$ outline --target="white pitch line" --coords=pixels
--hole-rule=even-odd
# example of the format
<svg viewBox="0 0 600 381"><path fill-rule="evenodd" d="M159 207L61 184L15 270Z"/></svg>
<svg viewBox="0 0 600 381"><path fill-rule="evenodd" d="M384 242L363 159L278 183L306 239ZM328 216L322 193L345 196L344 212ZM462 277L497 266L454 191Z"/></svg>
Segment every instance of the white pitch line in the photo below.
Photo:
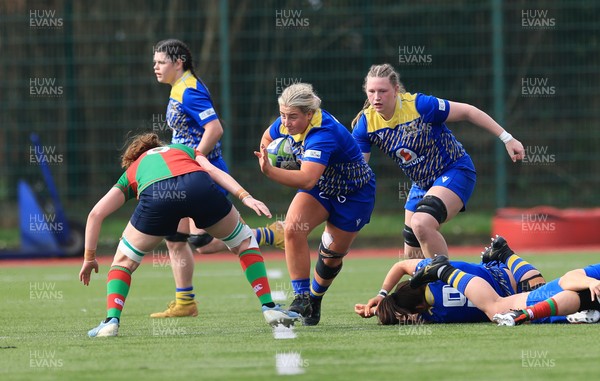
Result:
<svg viewBox="0 0 600 381"><path fill-rule="evenodd" d="M275 339L295 339L297 336L295 332L294 331L294 327L292 326L288 328L280 324L279 324L273 327L273 335Z"/></svg>

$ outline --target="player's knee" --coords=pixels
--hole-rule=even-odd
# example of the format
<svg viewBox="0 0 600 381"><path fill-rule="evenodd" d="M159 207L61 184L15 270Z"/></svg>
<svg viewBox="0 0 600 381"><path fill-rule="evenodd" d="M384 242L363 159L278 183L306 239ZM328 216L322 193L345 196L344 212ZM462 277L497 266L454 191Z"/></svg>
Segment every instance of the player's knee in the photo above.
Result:
<svg viewBox="0 0 600 381"><path fill-rule="evenodd" d="M319 251L317 262L315 268L316 273L323 279L326 280L334 279L338 275L341 270L343 266L342 257L335 258L324 257Z"/></svg>
<svg viewBox="0 0 600 381"><path fill-rule="evenodd" d="M405 244L411 247L416 248L420 248L420 244L412 228L406 225L405 224L403 231L403 235Z"/></svg>
<svg viewBox="0 0 600 381"><path fill-rule="evenodd" d="M188 239L186 240L195 248L200 248L207 245L208 244L213 241L214 237L207 233L202 233L204 234L190 234Z"/></svg>
<svg viewBox="0 0 600 381"><path fill-rule="evenodd" d="M141 250L131 243L124 237L122 237L118 245L117 251L122 254L130 260L134 262L134 264L140 264L143 258L148 252ZM123 266L126 267L130 266Z"/></svg>
<svg viewBox="0 0 600 381"><path fill-rule="evenodd" d="M412 221L413 229L418 228L414 225L418 225L415 220L416 213L425 213L430 215L435 218L435 220L441 225L447 218L447 209L443 201L439 197L432 195L425 195L421 201L417 205ZM421 219L417 216L416 220L418 221Z"/></svg>
<svg viewBox="0 0 600 381"><path fill-rule="evenodd" d="M185 233L181 233L177 232L177 233L167 236L165 236L165 240L169 243L178 243L183 242L187 243L188 239L190 235Z"/></svg>
<svg viewBox="0 0 600 381"><path fill-rule="evenodd" d="M259 246L253 231L244 223L238 222L232 233L228 236L221 239L225 245L229 248L230 251L237 253L238 249L242 244L245 241L249 239L248 248L257 248Z"/></svg>
<svg viewBox="0 0 600 381"><path fill-rule="evenodd" d="M165 237L166 244L169 251L170 255L176 255L184 251L188 245L189 234L179 232Z"/></svg>
<svg viewBox="0 0 600 381"><path fill-rule="evenodd" d="M330 249L330 246L333 241L333 237L329 232L324 232L322 236L322 241L319 246L319 252L317 262L315 269L316 272L321 278L326 280L335 278L341 270L343 265L343 259L347 254L347 252L343 253L337 252Z"/></svg>

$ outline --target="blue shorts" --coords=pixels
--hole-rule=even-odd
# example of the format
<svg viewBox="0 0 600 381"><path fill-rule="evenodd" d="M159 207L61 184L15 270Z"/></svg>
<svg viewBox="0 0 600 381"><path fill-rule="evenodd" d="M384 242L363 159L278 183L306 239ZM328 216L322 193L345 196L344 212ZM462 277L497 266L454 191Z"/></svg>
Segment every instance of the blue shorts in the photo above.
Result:
<svg viewBox="0 0 600 381"><path fill-rule="evenodd" d="M564 290L559 284L560 278L551 281L529 293L527 300L527 306L531 306L554 296ZM585 267L584 270L587 276L596 279L600 279L600 264L596 264ZM546 318L533 320L532 323L567 323L566 317L562 316L553 316Z"/></svg>
<svg viewBox="0 0 600 381"><path fill-rule="evenodd" d="M554 296L564 290L559 284L559 279L555 279L536 289L530 292L527 298L527 306L532 306L535 304L543 301ZM567 323L566 316L552 316L547 318L533 320L532 323Z"/></svg>
<svg viewBox="0 0 600 381"><path fill-rule="evenodd" d="M227 173L229 173L228 168L222 156L219 156L219 157L212 159L209 160L212 164L223 171ZM225 195L228 195L228 191L223 188L219 185L215 184L220 191Z"/></svg>
<svg viewBox="0 0 600 381"><path fill-rule="evenodd" d="M453 166L448 169L433 182L432 186L442 186L454 192L461 200L463 204L461 211L465 210L467 203L473 192L476 181L476 173L473 162L468 155L463 155ZM429 189L424 189L413 183L408 195L405 205L405 209L415 213L417 208L417 204L421 201Z"/></svg>
<svg viewBox="0 0 600 381"><path fill-rule="evenodd" d="M205 228L213 225L222 219L231 211L232 205L225 195L220 191L207 173L203 171L197 171L156 182L144 189L139 196L139 201L130 220L131 224L142 233L155 236L166 236L175 234L180 220L187 217L192 218L198 228Z"/></svg>
<svg viewBox="0 0 600 381"><path fill-rule="evenodd" d="M327 221L343 231L354 232L360 231L370 220L371 215L374 208L375 200L375 178L373 175L372 179L359 190L348 195L332 196L323 195L317 187L315 187L309 191L303 190L298 191L307 193L314 197L329 213Z"/></svg>

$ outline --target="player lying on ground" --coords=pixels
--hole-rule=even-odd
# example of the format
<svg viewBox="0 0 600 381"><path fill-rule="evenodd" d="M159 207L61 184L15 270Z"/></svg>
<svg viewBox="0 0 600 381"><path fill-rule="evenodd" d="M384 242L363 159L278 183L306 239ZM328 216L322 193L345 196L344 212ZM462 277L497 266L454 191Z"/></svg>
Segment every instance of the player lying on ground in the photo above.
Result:
<svg viewBox="0 0 600 381"><path fill-rule="evenodd" d="M192 148L179 144L164 146L156 134L150 133L134 137L122 156L122 167L126 170L112 189L97 203L89 214L86 227L84 261L78 278L88 286L92 269L98 272L98 265L95 256L98 238L103 220L130 199L136 197L140 200L124 231L107 278L107 318L97 327L87 332L90 337L117 336L121 313L131 284L131 276L145 255L157 246L165 236L176 233L179 220L189 216L198 227L205 229L212 236L220 238L232 252L238 255L245 274L261 304L264 316L268 323L289 325L301 317L297 314L284 310L273 303L265 266L256 240L250 228L244 223L235 207L215 186L215 182L241 199L243 204L252 209L259 215L271 216L269 209L260 201L255 199L231 176L212 165L207 159Z"/></svg>
<svg viewBox="0 0 600 381"><path fill-rule="evenodd" d="M379 294L364 304L355 304L355 312L365 318L377 316L382 325L419 321L438 323L484 322L489 320L487 316L455 289L440 281L431 283L413 290L409 285L408 281L400 282L403 276L412 274L422 266L429 263L431 259L412 259L398 262L392 267L386 276ZM531 289L545 283L544 279L536 268L513 253L503 239L494 239L490 248L483 252L482 260L483 264L474 264L457 261L450 262L456 267L478 275L499 294L506 296ZM396 285L396 289L392 294L388 294Z"/></svg>
<svg viewBox="0 0 600 381"><path fill-rule="evenodd" d="M580 322L598 321L600 306L590 294L597 295L600 291L600 285L589 279L600 279L600 264L592 265L587 267L581 271L570 273L566 281L560 284L560 277L530 292L506 296L499 293L484 279L474 274L454 266L446 256L438 256L429 263L418 268L410 282L410 286L417 289L431 282L441 281L455 288L469 299L473 304L486 313L487 317L501 325L517 325L529 320L536 319L536 323L554 322L557 316L565 316L581 311L590 311L588 315L584 315L584 320ZM503 251L501 260L505 259L512 251ZM571 289L562 289L565 285ZM508 310L514 310L507 313L501 313Z"/></svg>
<svg viewBox="0 0 600 381"><path fill-rule="evenodd" d="M577 309L584 311L590 311L587 316L592 320L598 320L600 317L600 303L598 299L600 295L600 263L583 268L570 271L558 279L556 287L565 290L561 292L555 297L540 301L525 309L520 309L494 315L493 320L500 325L506 325L510 326L519 325L527 321L532 321L536 323L543 319L565 313ZM577 299L571 296L569 297L570 305L562 305L559 311L557 301L558 296L572 295L572 291L577 291L579 298L579 306L577 303Z"/></svg>

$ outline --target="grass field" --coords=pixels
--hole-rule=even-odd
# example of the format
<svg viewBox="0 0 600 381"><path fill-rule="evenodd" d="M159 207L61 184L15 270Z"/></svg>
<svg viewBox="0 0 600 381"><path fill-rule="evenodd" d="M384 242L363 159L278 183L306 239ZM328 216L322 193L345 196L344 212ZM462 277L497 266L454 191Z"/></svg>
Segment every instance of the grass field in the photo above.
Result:
<svg viewBox="0 0 600 381"><path fill-rule="evenodd" d="M162 259L148 259L133 276L132 287L124 310L119 337L91 339L85 333L104 318L106 264L93 278L90 287L83 286L76 281L80 265L0 267L0 293L2 297L0 337L0 380L268 380L288 377L297 380L387 380L407 378L413 380L536 380L595 379L600 369L598 361L598 325L573 325L497 327L490 323L404 327L380 326L373 319L363 320L353 313L353 303L364 302L378 291L383 277L396 258L354 258L350 254L342 272L324 299L322 324L314 327L299 326L294 331L296 339L275 339L273 331L264 321L258 305L236 261L213 261L200 259L196 265L195 289L200 303L199 318L152 320L148 315L164 308L173 295L173 283L170 269ZM522 254L538 267L549 280L570 269L597 262L597 253L555 253L540 255ZM281 254L266 254L273 292L291 295L287 272ZM300 374L292 376L279 375L276 365L277 355L290 357L280 361L280 372L295 368ZM460 257L473 260L477 257Z"/></svg>

